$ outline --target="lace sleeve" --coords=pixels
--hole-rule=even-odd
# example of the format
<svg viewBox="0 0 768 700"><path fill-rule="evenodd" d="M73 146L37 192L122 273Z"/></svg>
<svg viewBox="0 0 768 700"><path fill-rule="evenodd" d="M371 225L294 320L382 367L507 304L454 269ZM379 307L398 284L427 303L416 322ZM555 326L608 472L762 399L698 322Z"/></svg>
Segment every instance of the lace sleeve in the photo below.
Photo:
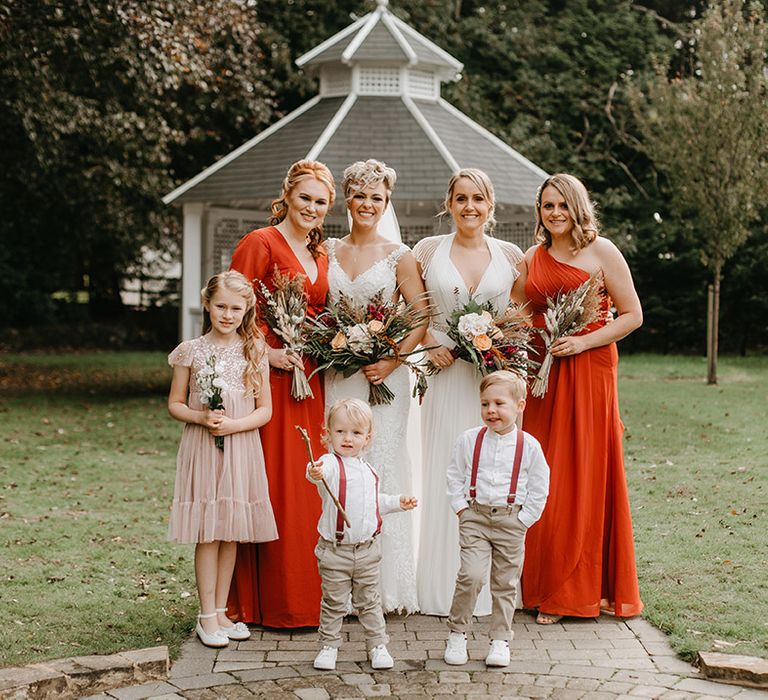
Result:
<svg viewBox="0 0 768 700"><path fill-rule="evenodd" d="M171 366L191 367L193 363L194 350L193 341L184 341L175 348L168 356L168 364Z"/></svg>
<svg viewBox="0 0 768 700"><path fill-rule="evenodd" d="M336 261L335 249L337 240L339 240L335 238L328 238L323 241L323 245L325 249L327 255L330 261Z"/></svg>
<svg viewBox="0 0 768 700"><path fill-rule="evenodd" d="M432 236L419 240L412 250L416 259L420 263L422 270L422 276L426 277L427 272L432 259L439 245L445 236Z"/></svg>
<svg viewBox="0 0 768 700"><path fill-rule="evenodd" d="M515 244L510 242L497 239L501 250L507 261L512 267L516 267L523 259L524 255L520 248Z"/></svg>
<svg viewBox="0 0 768 700"><path fill-rule="evenodd" d="M395 249L390 255L392 265L396 266L400 260L406 253L411 252L411 250L406 244L401 244L399 248Z"/></svg>

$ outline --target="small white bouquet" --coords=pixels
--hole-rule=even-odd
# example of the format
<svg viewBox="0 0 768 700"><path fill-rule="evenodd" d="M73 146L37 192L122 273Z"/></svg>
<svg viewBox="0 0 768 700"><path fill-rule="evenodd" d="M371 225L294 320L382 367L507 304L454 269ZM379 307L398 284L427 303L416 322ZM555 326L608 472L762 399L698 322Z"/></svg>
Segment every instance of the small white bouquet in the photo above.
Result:
<svg viewBox="0 0 768 700"><path fill-rule="evenodd" d="M212 354L207 358L205 366L199 370L196 376L196 383L199 388L202 402L212 411L216 410L223 409L223 405L222 392L227 389L226 384L222 378L217 372L217 361L215 355ZM214 440L216 448L224 450L224 436L215 436ZM224 364L220 362L219 367Z"/></svg>

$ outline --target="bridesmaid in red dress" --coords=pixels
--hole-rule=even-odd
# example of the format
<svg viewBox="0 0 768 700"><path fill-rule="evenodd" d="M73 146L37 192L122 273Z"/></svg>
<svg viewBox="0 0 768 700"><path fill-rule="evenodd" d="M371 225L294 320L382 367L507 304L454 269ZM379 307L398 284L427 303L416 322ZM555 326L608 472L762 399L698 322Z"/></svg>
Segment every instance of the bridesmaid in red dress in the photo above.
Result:
<svg viewBox="0 0 768 700"><path fill-rule="evenodd" d="M538 624L555 624L562 616L595 617L604 612L628 618L642 611L636 571L631 517L625 475L617 387L617 342L642 324L642 310L626 260L613 243L599 235L593 207L583 183L571 175L559 174L546 179L538 191L536 205L538 243L527 251L524 289L532 309L534 326L542 327L547 298L579 286L598 270L604 274L603 316L578 335L562 338L551 347L554 358L547 391L541 399L529 395L524 415L524 428L540 441L551 469L550 493L543 517L530 528L526 541L522 591L524 608L538 608ZM614 306L618 317L610 321L609 307Z"/></svg>
<svg viewBox="0 0 768 700"><path fill-rule="evenodd" d="M303 363L308 377L314 365L285 349L276 335L264 327L268 346L273 404L272 418L260 431L264 451L270 496L277 523L279 539L271 543L238 545L237 560L229 601L230 617L279 629L318 625L321 589L314 551L321 505L316 490L304 477L308 458L305 446L295 426L300 425L308 429L314 453L319 455L324 451L319 437L324 415L324 397L321 377L317 374L309 381L314 397L298 401L291 397L292 368ZM283 274L304 275L309 315L315 315L323 309L328 291L328 259L322 247L322 223L335 198L335 184L331 171L322 163L305 160L292 164L283 183L280 197L272 203L271 226L253 231L243 237L234 251L231 266L251 280L261 280L272 292L275 267Z"/></svg>

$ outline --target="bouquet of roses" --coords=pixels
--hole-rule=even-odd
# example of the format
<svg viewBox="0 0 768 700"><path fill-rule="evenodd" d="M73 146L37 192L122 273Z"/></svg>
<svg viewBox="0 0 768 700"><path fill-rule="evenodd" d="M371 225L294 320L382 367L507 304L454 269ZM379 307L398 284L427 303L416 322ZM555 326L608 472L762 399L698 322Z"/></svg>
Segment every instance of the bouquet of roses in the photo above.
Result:
<svg viewBox="0 0 768 700"><path fill-rule="evenodd" d="M213 411L218 410L223 408L222 391L226 389L226 384L217 371L215 355L210 355L206 361L206 365L199 370L196 376L196 383L200 390L201 400L203 404ZM215 436L214 440L216 448L224 450L224 436Z"/></svg>
<svg viewBox="0 0 768 700"><path fill-rule="evenodd" d="M482 376L498 370L510 370L526 378L530 362L528 356L531 329L521 316L518 310L510 306L501 315L497 315L491 300L481 304L471 296L467 303L456 308L449 317L446 333L456 344L451 350L452 357L472 363ZM436 374L441 369L428 360L415 368L417 378L413 394L422 400L427 388L426 376Z"/></svg>
<svg viewBox="0 0 768 700"><path fill-rule="evenodd" d="M536 397L543 397L547 390L549 375L553 361L551 347L560 338L578 333L598 318L601 306L602 274L594 273L591 277L579 286L567 292L562 292L554 298L547 298L547 309L544 315L545 327L537 329L544 341L545 355L538 372L532 384L531 394Z"/></svg>
<svg viewBox="0 0 768 700"><path fill-rule="evenodd" d="M342 293L336 303L327 307L323 313L307 322L308 335L305 347L308 354L316 358L319 364L317 371L332 368L347 378L365 366L386 358L401 359L412 353L400 353L399 344L416 328L427 324L430 311L428 306L417 306L426 296L422 295L409 302L394 302L384 298L384 292L380 291L366 304L356 304ZM383 383L369 385L369 401L371 405L389 404L394 398L392 391Z"/></svg>
<svg viewBox="0 0 768 700"><path fill-rule="evenodd" d="M269 327L282 341L285 348L295 354L302 355L305 346L304 329L307 313L307 299L304 284L305 277L299 273L293 276L281 273L276 265L272 277L275 288L274 292L270 291L262 281L258 280L262 303L260 312L262 317ZM303 368L294 365L291 396L298 401L314 396Z"/></svg>

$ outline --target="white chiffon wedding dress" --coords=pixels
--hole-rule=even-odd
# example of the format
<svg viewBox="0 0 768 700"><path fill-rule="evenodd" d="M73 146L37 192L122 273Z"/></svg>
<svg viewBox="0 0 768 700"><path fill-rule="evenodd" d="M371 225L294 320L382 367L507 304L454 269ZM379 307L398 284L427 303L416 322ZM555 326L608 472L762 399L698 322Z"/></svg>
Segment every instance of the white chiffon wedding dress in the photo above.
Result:
<svg viewBox="0 0 768 700"><path fill-rule="evenodd" d="M411 399L408 367L401 365L386 378L385 383L395 396L391 404L372 406L374 422L374 435L365 457L376 469L380 477L380 491L390 494L412 495L411 463L407 446L407 428ZM382 527L381 596L384 610L410 613L418 610L414 555L413 512L399 512L384 517ZM338 263L335 252L336 239L329 239L325 243L329 259L329 305L338 300L340 292L360 304L366 303L383 289L385 299L391 299L397 286L396 273L399 258L410 249L403 244L352 280ZM325 375L326 407L330 406L339 399L353 397L368 401L369 383L361 371L347 378L331 369Z"/></svg>
<svg viewBox="0 0 768 700"><path fill-rule="evenodd" d="M424 614L447 615L450 609L459 565L458 519L449 504L447 495L446 470L451 459L455 441L462 432L481 423L479 400L480 375L472 364L458 359L451 366L428 378L428 388L421 412L422 444L422 487L420 541L417 581L419 609ZM431 294L434 309L430 330L436 341L451 349L455 344L446 334L447 320L454 309L465 304L471 296L480 303L491 301L498 313L504 312L509 303L511 289L519 273L516 266L523 257L519 248L511 243L486 237L491 259L476 289L470 292L450 256L454 234L421 239L414 249L414 255L421 265L427 291ZM492 609L488 585L482 590L475 609L475 615L489 615Z"/></svg>

